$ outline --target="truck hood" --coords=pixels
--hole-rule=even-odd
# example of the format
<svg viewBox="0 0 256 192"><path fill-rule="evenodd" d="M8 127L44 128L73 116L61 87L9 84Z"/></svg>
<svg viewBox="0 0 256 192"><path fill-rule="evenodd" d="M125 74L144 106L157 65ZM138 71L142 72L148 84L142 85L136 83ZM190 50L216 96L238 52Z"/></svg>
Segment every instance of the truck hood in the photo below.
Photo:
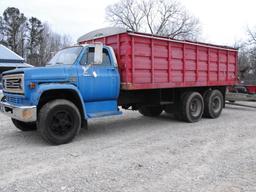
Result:
<svg viewBox="0 0 256 192"><path fill-rule="evenodd" d="M61 65L55 66L39 67L29 68L25 68L12 70L4 73L4 75L7 74L13 74L20 73L24 73L25 81L30 80L32 80L36 82L41 81L45 82L58 81L64 81L68 80L68 76L66 71L72 66Z"/></svg>

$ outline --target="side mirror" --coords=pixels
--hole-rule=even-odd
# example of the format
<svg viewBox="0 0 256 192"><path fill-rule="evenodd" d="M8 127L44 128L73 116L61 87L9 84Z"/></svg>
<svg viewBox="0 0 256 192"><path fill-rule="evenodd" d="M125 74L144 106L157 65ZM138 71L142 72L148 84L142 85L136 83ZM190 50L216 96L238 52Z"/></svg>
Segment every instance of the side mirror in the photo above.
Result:
<svg viewBox="0 0 256 192"><path fill-rule="evenodd" d="M95 49L94 60L94 64L101 64L103 61L103 44L101 43L95 43Z"/></svg>

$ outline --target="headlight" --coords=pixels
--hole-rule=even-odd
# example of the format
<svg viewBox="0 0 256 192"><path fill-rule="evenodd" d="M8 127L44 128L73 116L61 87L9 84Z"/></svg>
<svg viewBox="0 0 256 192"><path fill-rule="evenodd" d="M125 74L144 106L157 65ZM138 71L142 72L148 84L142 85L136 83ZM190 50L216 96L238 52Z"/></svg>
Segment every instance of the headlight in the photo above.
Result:
<svg viewBox="0 0 256 192"><path fill-rule="evenodd" d="M12 93L16 93L23 94L24 92L24 74L14 74L10 75L4 75L3 78L3 91L5 92Z"/></svg>

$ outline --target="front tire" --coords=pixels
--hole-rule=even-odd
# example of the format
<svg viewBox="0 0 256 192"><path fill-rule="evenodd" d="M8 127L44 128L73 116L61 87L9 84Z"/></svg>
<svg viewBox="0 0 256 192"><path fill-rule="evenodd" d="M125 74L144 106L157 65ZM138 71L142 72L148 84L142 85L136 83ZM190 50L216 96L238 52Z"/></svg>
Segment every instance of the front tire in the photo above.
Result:
<svg viewBox="0 0 256 192"><path fill-rule="evenodd" d="M34 122L24 122L11 118L13 119L11 119L16 128L22 131L33 131L37 129L36 123Z"/></svg>
<svg viewBox="0 0 256 192"><path fill-rule="evenodd" d="M81 118L80 113L77 107L71 102L67 100L62 99L58 99L49 102L42 107L39 114L38 130L43 139L47 141L52 144L58 145L67 143L73 140L80 130L81 126Z"/></svg>

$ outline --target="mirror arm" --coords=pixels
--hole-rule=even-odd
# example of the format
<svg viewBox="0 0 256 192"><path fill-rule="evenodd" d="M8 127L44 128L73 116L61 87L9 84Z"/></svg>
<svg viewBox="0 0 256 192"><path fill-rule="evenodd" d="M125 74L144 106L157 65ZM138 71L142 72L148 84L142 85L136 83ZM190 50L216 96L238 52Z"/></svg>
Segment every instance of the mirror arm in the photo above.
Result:
<svg viewBox="0 0 256 192"><path fill-rule="evenodd" d="M103 60L103 44L100 42L96 42L95 45L94 60L94 64L101 64Z"/></svg>

